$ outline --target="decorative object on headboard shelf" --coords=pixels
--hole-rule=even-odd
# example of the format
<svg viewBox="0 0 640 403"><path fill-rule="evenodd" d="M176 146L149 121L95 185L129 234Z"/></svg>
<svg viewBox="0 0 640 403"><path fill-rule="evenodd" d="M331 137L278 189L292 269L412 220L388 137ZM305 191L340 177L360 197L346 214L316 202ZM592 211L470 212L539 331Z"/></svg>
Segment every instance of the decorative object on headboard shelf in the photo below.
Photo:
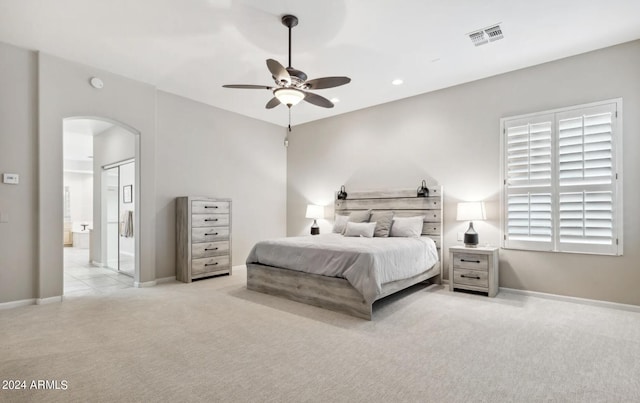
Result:
<svg viewBox="0 0 640 403"><path fill-rule="evenodd" d="M428 197L429 195L429 190L427 187L425 179L424 181L423 179L421 185L417 190L417 197Z"/></svg>
<svg viewBox="0 0 640 403"><path fill-rule="evenodd" d="M313 218L314 221L311 227L311 232L310 230L311 235L319 235L320 231L319 232L319 227L316 220L319 219L324 218L324 207L322 206L308 204L306 212L306 218Z"/></svg>
<svg viewBox="0 0 640 403"><path fill-rule="evenodd" d="M347 198L347 193L344 185L343 184L337 194L337 199L340 200L346 200Z"/></svg>
<svg viewBox="0 0 640 403"><path fill-rule="evenodd" d="M473 220L485 220L486 216L485 207L483 202L462 202L457 204L457 221L469 221L469 227L464 236L464 243L466 247L477 247L479 237L473 226Z"/></svg>

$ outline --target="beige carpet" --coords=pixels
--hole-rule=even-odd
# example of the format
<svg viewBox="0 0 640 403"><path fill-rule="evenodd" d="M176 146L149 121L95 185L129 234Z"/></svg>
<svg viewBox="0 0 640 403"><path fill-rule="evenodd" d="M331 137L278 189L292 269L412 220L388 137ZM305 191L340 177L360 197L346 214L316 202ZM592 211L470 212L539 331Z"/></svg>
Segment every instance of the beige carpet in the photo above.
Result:
<svg viewBox="0 0 640 403"><path fill-rule="evenodd" d="M28 387L33 380L66 381L67 390L0 390L0 401L5 402L184 402L539 402L635 402L640 401L640 314L502 293L495 299L461 293L451 293L443 287L417 287L377 304L372 322L245 290L245 270L236 270L233 276L209 279L191 284L174 283L143 289L121 289L107 295L71 298L62 303L0 311L0 380L25 380Z"/></svg>

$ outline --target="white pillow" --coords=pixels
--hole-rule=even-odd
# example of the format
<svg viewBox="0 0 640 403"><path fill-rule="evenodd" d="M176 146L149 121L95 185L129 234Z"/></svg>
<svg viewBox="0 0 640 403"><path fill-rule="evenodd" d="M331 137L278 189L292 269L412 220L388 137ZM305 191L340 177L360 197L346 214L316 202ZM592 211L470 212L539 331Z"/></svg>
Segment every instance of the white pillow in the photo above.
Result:
<svg viewBox="0 0 640 403"><path fill-rule="evenodd" d="M345 231L344 236L351 237L363 237L372 238L374 233L376 224L375 222L369 223L361 223L347 222Z"/></svg>
<svg viewBox="0 0 640 403"><path fill-rule="evenodd" d="M394 217L391 227L389 236L394 237L420 237L422 230L423 226L424 216L417 216L415 217Z"/></svg>
<svg viewBox="0 0 640 403"><path fill-rule="evenodd" d="M349 216L347 215L336 215L335 218L333 229L333 233L340 233L340 234L344 233Z"/></svg>

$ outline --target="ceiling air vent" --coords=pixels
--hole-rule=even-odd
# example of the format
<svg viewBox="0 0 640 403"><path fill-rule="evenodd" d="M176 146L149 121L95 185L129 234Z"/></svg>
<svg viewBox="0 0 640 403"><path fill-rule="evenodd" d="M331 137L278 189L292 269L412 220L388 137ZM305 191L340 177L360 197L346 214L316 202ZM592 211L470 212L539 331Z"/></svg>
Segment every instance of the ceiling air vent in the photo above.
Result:
<svg viewBox="0 0 640 403"><path fill-rule="evenodd" d="M495 26L488 28L487 27L484 31L487 35L490 42L492 42L503 38L503 34L501 29L499 25L495 25Z"/></svg>
<svg viewBox="0 0 640 403"><path fill-rule="evenodd" d="M469 36L475 46L479 46L488 43L488 41L484 34L484 31L480 31L469 34Z"/></svg>
<svg viewBox="0 0 640 403"><path fill-rule="evenodd" d="M499 24L495 24L491 26L468 34L469 37L474 45L477 46L483 45L489 42L492 42L503 38L503 33L501 28Z"/></svg>

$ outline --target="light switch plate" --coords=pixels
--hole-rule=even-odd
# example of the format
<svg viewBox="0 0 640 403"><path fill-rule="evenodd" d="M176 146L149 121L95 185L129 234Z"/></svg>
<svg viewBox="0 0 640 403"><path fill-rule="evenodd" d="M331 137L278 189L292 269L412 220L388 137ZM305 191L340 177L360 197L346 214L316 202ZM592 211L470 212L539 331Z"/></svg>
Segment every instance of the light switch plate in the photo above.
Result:
<svg viewBox="0 0 640 403"><path fill-rule="evenodd" d="M457 235L457 241L463 241L464 235L464 233L462 232L458 232Z"/></svg>
<svg viewBox="0 0 640 403"><path fill-rule="evenodd" d="M8 184L19 184L19 174L5 173L3 175L3 183Z"/></svg>
<svg viewBox="0 0 640 403"><path fill-rule="evenodd" d="M0 212L0 223L8 223L9 220L8 213L2 212Z"/></svg>

